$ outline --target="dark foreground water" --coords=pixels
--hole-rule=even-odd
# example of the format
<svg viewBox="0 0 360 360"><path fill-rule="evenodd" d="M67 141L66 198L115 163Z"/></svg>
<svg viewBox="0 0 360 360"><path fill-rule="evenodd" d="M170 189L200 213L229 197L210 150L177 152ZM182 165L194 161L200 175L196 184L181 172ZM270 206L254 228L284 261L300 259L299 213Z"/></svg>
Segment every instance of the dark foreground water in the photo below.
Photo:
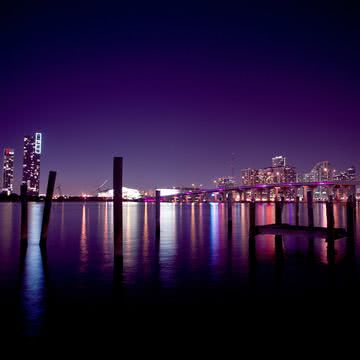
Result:
<svg viewBox="0 0 360 360"><path fill-rule="evenodd" d="M335 255L328 253L326 239L285 236L275 245L274 235L256 236L256 249L249 248L248 227L248 204L236 204L233 208L233 229L228 231L224 204L161 204L161 232L159 246L155 238L155 205L148 203L124 203L124 221L123 266L114 266L112 232L113 226L112 203L53 203L46 255L39 250L39 239L43 204L33 203L29 205L29 244L26 252L20 252L20 204L0 203L0 304L2 332L13 335L53 335L105 333L114 327L123 326L126 318L137 331L145 328L152 333L152 322L141 321L152 315L151 321L165 319L167 326L182 319L182 315L195 326L197 316L208 320L216 316L230 318L237 315L242 319L254 315L280 312L290 318L304 310L315 310L320 315L326 313L331 303L332 312L343 316L345 309L356 315L359 298L360 243L358 238L335 240ZM257 204L257 224L273 223L274 207L269 204ZM346 207L338 203L335 207L335 226L346 227ZM326 226L325 204L315 204L315 225ZM283 222L294 223L295 214L293 204L284 207ZM307 224L305 205L301 209L300 224Z"/></svg>

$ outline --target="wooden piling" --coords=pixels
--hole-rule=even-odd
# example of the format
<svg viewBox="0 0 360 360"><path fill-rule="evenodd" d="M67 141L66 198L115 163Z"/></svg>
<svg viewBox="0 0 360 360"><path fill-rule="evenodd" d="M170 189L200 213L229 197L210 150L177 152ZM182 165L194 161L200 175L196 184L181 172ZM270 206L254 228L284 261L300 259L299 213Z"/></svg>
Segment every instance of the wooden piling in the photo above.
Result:
<svg viewBox="0 0 360 360"><path fill-rule="evenodd" d="M156 190L156 211L155 215L156 221L156 232L157 238L160 233L160 191L158 190Z"/></svg>
<svg viewBox="0 0 360 360"><path fill-rule="evenodd" d="M28 213L27 192L27 185L22 183L21 188L21 244L22 246L26 246L28 241Z"/></svg>
<svg viewBox="0 0 360 360"><path fill-rule="evenodd" d="M308 190L307 193L307 200L308 218L308 226L310 227L314 227L314 221L313 204L313 192L312 190Z"/></svg>
<svg viewBox="0 0 360 360"><path fill-rule="evenodd" d="M256 219L255 216L256 205L255 201L251 201L249 204L249 230L250 236L256 235L255 234Z"/></svg>
<svg viewBox="0 0 360 360"><path fill-rule="evenodd" d="M51 210L52 199L54 191L56 176L56 172L54 171L50 171L49 173L45 203L44 205L43 216L41 232L40 243L40 247L45 248L46 248L46 244L48 232L49 223Z"/></svg>
<svg viewBox="0 0 360 360"><path fill-rule="evenodd" d="M347 200L347 207L346 205L347 213L347 232L350 237L351 237L354 235L355 229L355 217L356 203L353 195L350 195Z"/></svg>
<svg viewBox="0 0 360 360"><path fill-rule="evenodd" d="M280 224L282 223L282 202L279 202L277 198L275 200L275 224L279 225Z"/></svg>
<svg viewBox="0 0 360 360"><path fill-rule="evenodd" d="M114 157L113 162L113 186L114 190L113 205L113 213L114 235L114 253L115 261L122 261L123 251L122 247L123 239L123 212L122 205L123 197L122 193L123 179L123 157Z"/></svg>
<svg viewBox="0 0 360 360"><path fill-rule="evenodd" d="M299 224L299 207L300 197L298 196L296 196L295 203L295 220L297 227Z"/></svg>
<svg viewBox="0 0 360 360"><path fill-rule="evenodd" d="M332 232L334 229L334 217L333 204L333 200L331 194L326 204L326 208L327 224L327 229Z"/></svg>
<svg viewBox="0 0 360 360"><path fill-rule="evenodd" d="M232 191L228 192L228 197L227 201L228 209L228 227L232 227L232 192L230 192Z"/></svg>

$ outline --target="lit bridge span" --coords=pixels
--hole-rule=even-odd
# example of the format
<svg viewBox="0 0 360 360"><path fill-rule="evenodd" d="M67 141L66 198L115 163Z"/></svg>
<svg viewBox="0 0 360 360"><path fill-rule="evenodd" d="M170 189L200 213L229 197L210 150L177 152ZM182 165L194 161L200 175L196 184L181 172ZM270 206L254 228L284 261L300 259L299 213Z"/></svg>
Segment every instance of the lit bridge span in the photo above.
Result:
<svg viewBox="0 0 360 360"><path fill-rule="evenodd" d="M307 196L308 192L321 188L320 200L331 195L334 199L339 201L347 199L349 195L356 195L356 186L360 186L360 181L355 180L353 181L329 181L307 182L296 182L269 184L243 185L229 188L201 189L196 189L170 195L161 195L161 201L198 202L213 202L226 201L230 196L237 201L246 201L253 200L268 201L280 199L282 197L286 200L295 200L298 195L303 201L307 201ZM149 201L154 200L154 197L144 199Z"/></svg>

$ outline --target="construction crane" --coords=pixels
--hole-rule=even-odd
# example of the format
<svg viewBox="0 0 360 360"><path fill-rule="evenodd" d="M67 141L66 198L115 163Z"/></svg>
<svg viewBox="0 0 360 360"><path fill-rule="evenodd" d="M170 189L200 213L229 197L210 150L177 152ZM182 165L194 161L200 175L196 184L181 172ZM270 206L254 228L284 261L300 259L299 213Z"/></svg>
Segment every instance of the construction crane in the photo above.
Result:
<svg viewBox="0 0 360 360"><path fill-rule="evenodd" d="M105 180L100 186L98 186L96 190L95 190L93 195L96 196L100 190L108 181L109 180Z"/></svg>

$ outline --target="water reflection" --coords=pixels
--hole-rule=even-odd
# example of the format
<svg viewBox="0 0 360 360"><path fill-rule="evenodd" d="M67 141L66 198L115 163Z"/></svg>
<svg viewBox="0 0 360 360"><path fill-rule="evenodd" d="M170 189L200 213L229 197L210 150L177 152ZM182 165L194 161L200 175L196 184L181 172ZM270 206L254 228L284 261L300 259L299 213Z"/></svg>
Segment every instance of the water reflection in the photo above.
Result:
<svg viewBox="0 0 360 360"><path fill-rule="evenodd" d="M190 233L191 251L191 257L194 258L196 254L197 247L196 246L196 237L195 218L195 203L192 203L191 206L191 218L190 223L191 221L190 229Z"/></svg>
<svg viewBox="0 0 360 360"><path fill-rule="evenodd" d="M87 211L85 202L82 206L81 228L80 243L80 272L83 273L87 271L88 265L88 253L87 232Z"/></svg>
<svg viewBox="0 0 360 360"><path fill-rule="evenodd" d="M108 266L111 266L113 254L112 253L112 237L110 229L110 222L109 218L110 216L109 212L110 203L106 202L102 204L103 216L102 214L103 220L103 224L102 241L104 256L104 270L106 270Z"/></svg>
<svg viewBox="0 0 360 360"><path fill-rule="evenodd" d="M42 252L39 246L39 241L41 230L42 204L30 203L29 210L29 230L28 245L27 249L22 249L20 263L20 273L22 277L22 302L25 320L24 335L34 336L41 335L43 330L47 301L47 263L46 254Z"/></svg>
<svg viewBox="0 0 360 360"><path fill-rule="evenodd" d="M177 223L175 220L176 218L176 205L171 203L161 203L161 231L159 257L160 255L160 276L162 285L166 287L173 286L176 284L176 280L175 276L176 272L176 256L178 248L177 227L176 229Z"/></svg>
<svg viewBox="0 0 360 360"><path fill-rule="evenodd" d="M124 203L124 267L115 268L113 260L113 203L88 203L59 204L53 208L52 219L61 219L50 222L48 242L48 252L51 268L51 279L65 298L78 298L80 292L86 294L85 303L93 301L94 296L105 297L112 281L121 290L117 294L123 300L131 291L133 296L146 302L149 296L161 303L164 289L175 288L178 293L189 291L191 299L190 287L200 292L204 289L212 294L221 293L223 287L229 286L240 294L250 292L251 296L294 293L302 295L310 288L338 291L340 287L347 286L352 289L357 289L360 283L357 277L359 270L358 251L359 243L356 238L335 240L333 249L326 240L318 237L311 238L289 235L280 238L273 235L259 235L252 239L248 237L249 204L234 204L232 230L228 231L226 217L227 208L222 204L161 204L161 231L159 241L155 240L155 206L150 203ZM22 252L20 271L23 316L27 325L26 333L40 333L43 327L49 290L47 279L46 260L42 255L38 245L40 236L42 204L30 204L29 209L29 245L26 252ZM15 270L18 276L19 239L12 234L19 230L20 218L16 214L14 204L0 204L1 241L0 246L0 285L4 288L4 279ZM274 219L274 206L270 204L256 204L257 223L272 223ZM346 224L346 208L341 204L334 204L334 213L336 224ZM314 211L317 224L326 224L326 213L323 204L316 204ZM287 203L283 221L295 221L293 205ZM306 218L306 207L300 207L300 220Z"/></svg>

